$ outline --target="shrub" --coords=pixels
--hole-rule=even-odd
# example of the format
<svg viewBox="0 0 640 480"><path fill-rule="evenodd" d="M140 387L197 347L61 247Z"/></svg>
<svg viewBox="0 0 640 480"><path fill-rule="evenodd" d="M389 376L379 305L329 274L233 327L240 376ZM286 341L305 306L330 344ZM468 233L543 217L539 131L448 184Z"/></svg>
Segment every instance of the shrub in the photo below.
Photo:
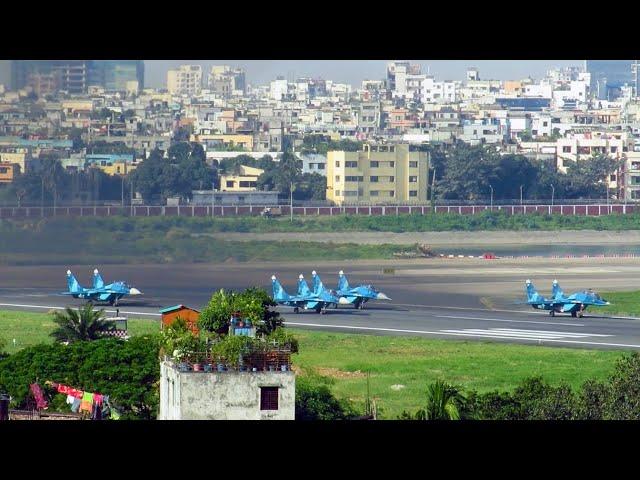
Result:
<svg viewBox="0 0 640 480"><path fill-rule="evenodd" d="M357 416L358 414L350 403L344 400L340 401L334 397L327 385L318 383L304 377L298 377L296 383L295 416L296 420L308 421L311 420L346 420Z"/></svg>

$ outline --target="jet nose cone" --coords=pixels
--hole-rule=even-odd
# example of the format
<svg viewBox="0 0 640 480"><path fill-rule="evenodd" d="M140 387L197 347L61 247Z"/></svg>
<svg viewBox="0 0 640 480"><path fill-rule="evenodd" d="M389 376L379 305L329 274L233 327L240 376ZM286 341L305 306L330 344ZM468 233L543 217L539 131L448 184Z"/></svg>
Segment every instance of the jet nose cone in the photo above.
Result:
<svg viewBox="0 0 640 480"><path fill-rule="evenodd" d="M142 293L136 288L131 288L129 292L130 295L141 295Z"/></svg>
<svg viewBox="0 0 640 480"><path fill-rule="evenodd" d="M376 296L377 299L384 300L391 300L387 295L381 292L379 292Z"/></svg>

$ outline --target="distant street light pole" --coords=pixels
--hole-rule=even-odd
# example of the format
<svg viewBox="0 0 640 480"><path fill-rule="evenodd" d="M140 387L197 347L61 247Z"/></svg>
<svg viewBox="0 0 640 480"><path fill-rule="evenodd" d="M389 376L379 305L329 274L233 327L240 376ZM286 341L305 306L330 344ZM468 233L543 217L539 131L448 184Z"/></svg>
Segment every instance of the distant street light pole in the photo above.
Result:
<svg viewBox="0 0 640 480"><path fill-rule="evenodd" d="M554 199L555 189L553 184L550 185L552 189L551 205L553 208L554 203Z"/></svg>
<svg viewBox="0 0 640 480"><path fill-rule="evenodd" d="M522 206L523 202L523 185L520 185L520 203Z"/></svg>
<svg viewBox="0 0 640 480"><path fill-rule="evenodd" d="M292 196L293 186L293 182L291 182L290 185L290 221L293 222L293 205Z"/></svg>
<svg viewBox="0 0 640 480"><path fill-rule="evenodd" d="M212 188L211 207L211 214L212 218L214 217L215 205L215 182L213 179L212 184Z"/></svg>
<svg viewBox="0 0 640 480"><path fill-rule="evenodd" d="M491 205L491 210L493 210L493 194L494 190L492 186L493 185L489 185L489 186L491 190L491 200L490 207Z"/></svg>
<svg viewBox="0 0 640 480"><path fill-rule="evenodd" d="M44 217L44 176L41 177L42 182L41 197L41 217Z"/></svg>

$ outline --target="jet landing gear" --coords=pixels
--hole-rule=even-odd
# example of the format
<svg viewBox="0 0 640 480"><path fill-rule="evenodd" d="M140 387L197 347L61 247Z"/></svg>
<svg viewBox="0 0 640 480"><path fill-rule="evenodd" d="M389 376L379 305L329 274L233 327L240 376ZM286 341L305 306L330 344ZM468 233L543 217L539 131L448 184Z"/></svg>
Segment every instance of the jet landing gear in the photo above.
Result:
<svg viewBox="0 0 640 480"><path fill-rule="evenodd" d="M554 311L553 309L549 311L549 315L552 317L555 317L555 309Z"/></svg>
<svg viewBox="0 0 640 480"><path fill-rule="evenodd" d="M357 309L364 309L364 304L365 302L361 299L359 299L354 302L354 308Z"/></svg>
<svg viewBox="0 0 640 480"><path fill-rule="evenodd" d="M584 318L584 305L581 305L580 309L576 311L572 311L571 313L572 317Z"/></svg>
<svg viewBox="0 0 640 480"><path fill-rule="evenodd" d="M299 309L298 307L294 307L294 310L293 310L295 314L298 314L299 313Z"/></svg>

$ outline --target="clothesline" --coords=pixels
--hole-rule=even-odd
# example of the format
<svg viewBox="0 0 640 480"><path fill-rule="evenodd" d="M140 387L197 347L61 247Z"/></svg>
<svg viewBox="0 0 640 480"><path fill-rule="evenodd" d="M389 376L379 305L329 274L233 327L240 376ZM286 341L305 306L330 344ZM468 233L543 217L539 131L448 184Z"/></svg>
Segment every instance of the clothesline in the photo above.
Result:
<svg viewBox="0 0 640 480"><path fill-rule="evenodd" d="M80 412L87 412L91 414L93 419L101 419L105 414L112 413L112 418L116 418L114 415L115 411L111 407L109 401L109 396L97 393L85 391L51 381L45 381L46 384L56 389L58 393L67 395L66 403L71 406L71 411L75 413Z"/></svg>

